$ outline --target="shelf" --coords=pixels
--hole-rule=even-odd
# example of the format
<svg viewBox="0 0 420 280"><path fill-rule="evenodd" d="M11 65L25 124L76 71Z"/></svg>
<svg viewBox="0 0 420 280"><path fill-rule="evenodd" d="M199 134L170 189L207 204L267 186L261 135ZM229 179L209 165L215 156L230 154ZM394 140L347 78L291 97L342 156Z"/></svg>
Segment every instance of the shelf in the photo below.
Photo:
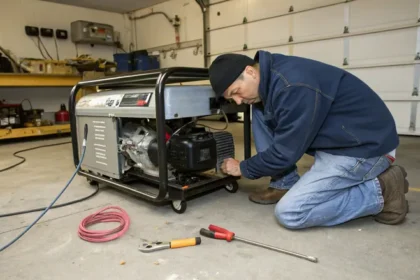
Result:
<svg viewBox="0 0 420 280"><path fill-rule="evenodd" d="M34 74L12 73L0 73L0 87L71 87L78 83L78 82L82 80L82 76L76 75L65 75L43 74Z"/></svg>
<svg viewBox="0 0 420 280"><path fill-rule="evenodd" d="M0 140L27 137L39 136L56 134L69 133L70 131L70 124L64 124L62 125L43 126L37 127L20 128L8 129L0 129Z"/></svg>

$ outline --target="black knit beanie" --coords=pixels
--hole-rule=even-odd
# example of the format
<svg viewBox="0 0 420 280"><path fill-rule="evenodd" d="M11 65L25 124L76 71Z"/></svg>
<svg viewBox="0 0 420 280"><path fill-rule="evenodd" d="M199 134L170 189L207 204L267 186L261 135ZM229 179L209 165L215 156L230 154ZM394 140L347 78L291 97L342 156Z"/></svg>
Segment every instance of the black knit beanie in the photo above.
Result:
<svg viewBox="0 0 420 280"><path fill-rule="evenodd" d="M225 91L239 76L244 70L246 66L255 64L255 62L253 59L247 56L239 54L224 54L217 57L213 62L209 68L209 72L210 82L212 87L215 92L217 97L221 97Z"/></svg>

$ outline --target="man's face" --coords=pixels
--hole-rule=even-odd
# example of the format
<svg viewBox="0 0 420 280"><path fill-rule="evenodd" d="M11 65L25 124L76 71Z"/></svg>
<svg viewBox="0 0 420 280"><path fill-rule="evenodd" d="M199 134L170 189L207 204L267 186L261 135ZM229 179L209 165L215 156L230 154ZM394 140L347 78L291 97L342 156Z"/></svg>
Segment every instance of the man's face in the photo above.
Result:
<svg viewBox="0 0 420 280"><path fill-rule="evenodd" d="M258 92L259 85L260 79L259 71L255 68L251 66L247 66L243 72L241 77L234 82L230 86L224 93L224 97L228 100L232 100L239 105L243 103L246 104L253 104L261 101Z"/></svg>

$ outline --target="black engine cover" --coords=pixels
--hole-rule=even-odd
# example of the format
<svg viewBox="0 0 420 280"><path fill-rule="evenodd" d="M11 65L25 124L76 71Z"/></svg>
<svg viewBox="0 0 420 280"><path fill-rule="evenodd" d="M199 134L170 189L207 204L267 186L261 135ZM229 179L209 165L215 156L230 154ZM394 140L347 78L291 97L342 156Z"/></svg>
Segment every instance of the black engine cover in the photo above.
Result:
<svg viewBox="0 0 420 280"><path fill-rule="evenodd" d="M215 168L217 164L217 155L216 142L211 132L200 132L184 135L173 135L170 141L168 152L168 162L179 172L201 172Z"/></svg>

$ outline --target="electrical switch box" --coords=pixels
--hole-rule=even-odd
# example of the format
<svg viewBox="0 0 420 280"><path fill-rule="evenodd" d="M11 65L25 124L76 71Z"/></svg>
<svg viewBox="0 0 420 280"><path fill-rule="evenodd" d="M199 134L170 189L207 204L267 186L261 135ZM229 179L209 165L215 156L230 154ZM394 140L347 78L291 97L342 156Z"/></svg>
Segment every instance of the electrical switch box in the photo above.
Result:
<svg viewBox="0 0 420 280"><path fill-rule="evenodd" d="M71 36L72 42L77 43L93 44L110 45L114 45L114 31L113 26L106 24L92 22L84 21L79 20L71 23Z"/></svg>
<svg viewBox="0 0 420 280"><path fill-rule="evenodd" d="M34 26L25 26L25 33L29 36L33 36L38 37L39 35L39 28Z"/></svg>
<svg viewBox="0 0 420 280"><path fill-rule="evenodd" d="M56 38L59 39L66 39L68 38L68 34L66 30L58 29L56 31Z"/></svg>
<svg viewBox="0 0 420 280"><path fill-rule="evenodd" d="M41 36L46 37L51 37L55 36L52 34L54 34L53 29L47 28L41 28Z"/></svg>

